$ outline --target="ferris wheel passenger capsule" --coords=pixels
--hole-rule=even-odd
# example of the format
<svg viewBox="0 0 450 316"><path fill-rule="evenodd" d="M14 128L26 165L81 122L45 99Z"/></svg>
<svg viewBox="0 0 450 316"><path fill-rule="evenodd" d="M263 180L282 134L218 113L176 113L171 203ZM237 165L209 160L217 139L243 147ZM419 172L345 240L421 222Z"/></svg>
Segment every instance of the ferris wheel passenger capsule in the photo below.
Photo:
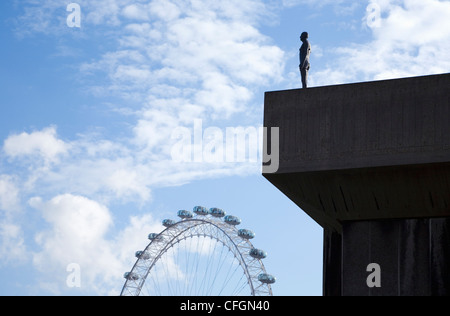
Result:
<svg viewBox="0 0 450 316"><path fill-rule="evenodd" d="M236 226L240 224L241 224L241 219L235 216L230 215L226 215L224 218L225 223L229 224L230 225Z"/></svg>
<svg viewBox="0 0 450 316"><path fill-rule="evenodd" d="M211 208L210 210L210 214L213 216L218 218L223 217L226 215L225 211L221 210L223 209L215 208Z"/></svg>
<svg viewBox="0 0 450 316"><path fill-rule="evenodd" d="M189 219L193 218L193 214L190 212L186 210L182 210L178 211L178 212L177 216L183 219Z"/></svg>
<svg viewBox="0 0 450 316"><path fill-rule="evenodd" d="M163 241L163 237L160 234L156 233L151 233L148 235L148 239L152 241Z"/></svg>
<svg viewBox="0 0 450 316"><path fill-rule="evenodd" d="M264 251L260 249L252 248L249 253L251 257L255 258L256 259L263 259L267 257L267 252Z"/></svg>
<svg viewBox="0 0 450 316"><path fill-rule="evenodd" d="M202 206L195 206L193 210L194 213L198 215L205 216L209 214L209 212L207 208Z"/></svg>
<svg viewBox="0 0 450 316"><path fill-rule="evenodd" d="M255 237L255 233L253 231L246 229L242 229L238 231L238 236L244 239L248 239L246 240L253 239Z"/></svg>
<svg viewBox="0 0 450 316"><path fill-rule="evenodd" d="M148 260L150 259L150 254L146 252L142 251L138 251L135 253L135 257L139 259Z"/></svg>
<svg viewBox="0 0 450 316"><path fill-rule="evenodd" d="M173 220L169 219L166 219L162 221L162 225L166 227L167 228L168 228L175 225L177 223Z"/></svg>
<svg viewBox="0 0 450 316"><path fill-rule="evenodd" d="M276 278L274 276L267 274L261 274L258 276L258 280L263 283L266 284L274 284L276 282Z"/></svg>
<svg viewBox="0 0 450 316"><path fill-rule="evenodd" d="M139 276L135 273L131 272L127 272L124 274L124 278L130 281L135 281L139 279Z"/></svg>

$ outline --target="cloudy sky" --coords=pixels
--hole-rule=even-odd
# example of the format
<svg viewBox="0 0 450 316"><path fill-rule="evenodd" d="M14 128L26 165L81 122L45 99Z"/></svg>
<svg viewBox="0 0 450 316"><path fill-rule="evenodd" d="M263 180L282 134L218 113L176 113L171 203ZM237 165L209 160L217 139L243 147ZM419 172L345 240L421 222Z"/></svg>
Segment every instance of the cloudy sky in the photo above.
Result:
<svg viewBox="0 0 450 316"><path fill-rule="evenodd" d="M261 176L261 152L256 156L248 154L245 160L224 158L226 129L242 127L258 130L262 125L264 91L298 88L300 84L298 69L299 34L308 30L312 47L310 86L317 86L442 73L450 71L450 0L376 0L364 1L336 0L217 0L74 0L81 10L80 25L70 25L67 0L11 0L0 3L0 34L3 48L0 52L0 284L0 295L118 295L123 284L122 272L129 271L135 261L134 252L146 246L148 233L162 231L161 219L176 218L176 211L196 206L219 207L242 218L244 226L256 231L255 245L267 251L266 269L278 278L273 290L275 295L321 295L322 275L322 230ZM81 286L69 287L66 283L72 263L80 267Z"/></svg>

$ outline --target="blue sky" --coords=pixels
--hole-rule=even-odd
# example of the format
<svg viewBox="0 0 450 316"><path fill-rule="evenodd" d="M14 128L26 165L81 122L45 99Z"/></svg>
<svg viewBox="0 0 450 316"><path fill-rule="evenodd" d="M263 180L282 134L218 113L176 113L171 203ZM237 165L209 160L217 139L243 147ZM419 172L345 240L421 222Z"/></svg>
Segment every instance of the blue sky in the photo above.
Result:
<svg viewBox="0 0 450 316"><path fill-rule="evenodd" d="M196 121L201 120L203 128L225 133L227 127L261 127L265 91L297 88L301 85L298 70L299 34L308 30L312 46L310 86L318 86L449 72L450 65L450 1L426 0L372 0L368 1L326 0L293 0L275 1L245 0L210 1L196 0L73 0L81 7L81 27L70 28L66 21L68 0L13 0L0 3L0 35L3 48L0 52L0 227L0 295L117 295L123 284L122 274L134 264L134 252L146 246L148 233L162 231L161 219L176 218L176 211L196 206L219 207L242 218L243 226L256 231L255 245L270 254L264 261L268 272L278 277L273 289L275 295L321 295L322 277L322 229L261 176L261 161L178 162L173 159L174 129L192 130ZM81 287L67 287L67 266L72 263L80 264Z"/></svg>

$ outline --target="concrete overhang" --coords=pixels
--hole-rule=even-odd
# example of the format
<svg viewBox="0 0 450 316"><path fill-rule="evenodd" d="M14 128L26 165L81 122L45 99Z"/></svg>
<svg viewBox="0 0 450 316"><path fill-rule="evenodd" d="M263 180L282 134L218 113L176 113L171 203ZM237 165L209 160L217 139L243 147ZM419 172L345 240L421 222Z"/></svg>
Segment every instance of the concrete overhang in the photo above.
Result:
<svg viewBox="0 0 450 316"><path fill-rule="evenodd" d="M344 221L438 217L450 216L450 74L417 77L302 89L269 92L265 93L264 127L279 127L279 144L269 143L279 148L279 169L274 173L262 173L266 178L323 227L340 231Z"/></svg>

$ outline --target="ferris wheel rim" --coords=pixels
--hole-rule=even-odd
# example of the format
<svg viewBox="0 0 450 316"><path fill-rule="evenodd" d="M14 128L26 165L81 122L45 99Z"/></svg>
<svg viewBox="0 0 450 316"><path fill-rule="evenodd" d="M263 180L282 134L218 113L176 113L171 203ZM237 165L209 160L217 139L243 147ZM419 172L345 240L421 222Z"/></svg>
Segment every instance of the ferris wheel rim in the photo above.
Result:
<svg viewBox="0 0 450 316"><path fill-rule="evenodd" d="M234 247L239 255L239 262L243 264L243 269L248 281L250 285L252 295L254 295L254 289L253 282L251 282L251 277L248 268L247 263L243 257L243 254L239 250L239 245L234 242L234 241L224 229L215 223L211 221L207 221L203 219L197 218L187 219L176 223L174 226L182 223L186 223L191 222L189 223L201 222L194 226L204 225L211 225L220 230L232 243ZM181 240L186 239L191 237L200 236L200 234L195 234L191 236L187 236L178 241L177 237L183 233L189 230L194 227L189 227L184 230L178 235L168 242L164 250L171 248L176 244L181 242ZM230 247L220 239L215 236L207 236L220 242L230 250L232 249ZM165 231L172 228L172 226L165 229L160 235ZM144 278L147 278L148 274L151 271L149 270ZM236 259L237 256L234 251L233 253ZM151 245L149 244L147 248ZM176 242L172 241L176 240Z"/></svg>
<svg viewBox="0 0 450 316"><path fill-rule="evenodd" d="M267 295L272 296L272 290L269 282L255 287L254 282L258 281L263 282L259 279L261 275L267 275L265 267L261 259L250 259L245 257L250 255L246 253L242 250L255 249L250 241L242 236L238 236L240 242L236 242L231 233L237 234L238 231L234 225L227 224L219 219L221 216L210 216L202 215L194 216L190 218L184 218L180 221L174 222L166 227L160 234L154 234L158 237L162 237L180 227L183 229L173 235L169 241L165 241L164 247L158 251L158 255L153 259L151 265L150 264L143 275L138 273L139 279L139 285L132 287L127 285L132 282L138 283L134 280L126 280L121 292L121 296L125 295L127 289L133 289L128 293L133 293L134 289L134 296L140 295L143 286L151 270L166 252L184 240L195 237L208 237L219 242L225 247L233 253L233 255L240 265L246 278L250 288L251 296L256 296L256 290L264 286L268 287L266 291L259 290ZM211 234L200 233L195 231L199 226L211 226L220 231L227 240L231 242L231 246L220 238ZM258 275L252 275L247 260L253 263L257 262L259 270ZM161 242L155 238L147 245L143 253L145 253L155 244ZM138 258L133 267L130 273L133 273L144 259ZM189 233L185 236L183 234L187 232ZM246 244L246 248L242 247ZM256 268L252 267L253 271Z"/></svg>

